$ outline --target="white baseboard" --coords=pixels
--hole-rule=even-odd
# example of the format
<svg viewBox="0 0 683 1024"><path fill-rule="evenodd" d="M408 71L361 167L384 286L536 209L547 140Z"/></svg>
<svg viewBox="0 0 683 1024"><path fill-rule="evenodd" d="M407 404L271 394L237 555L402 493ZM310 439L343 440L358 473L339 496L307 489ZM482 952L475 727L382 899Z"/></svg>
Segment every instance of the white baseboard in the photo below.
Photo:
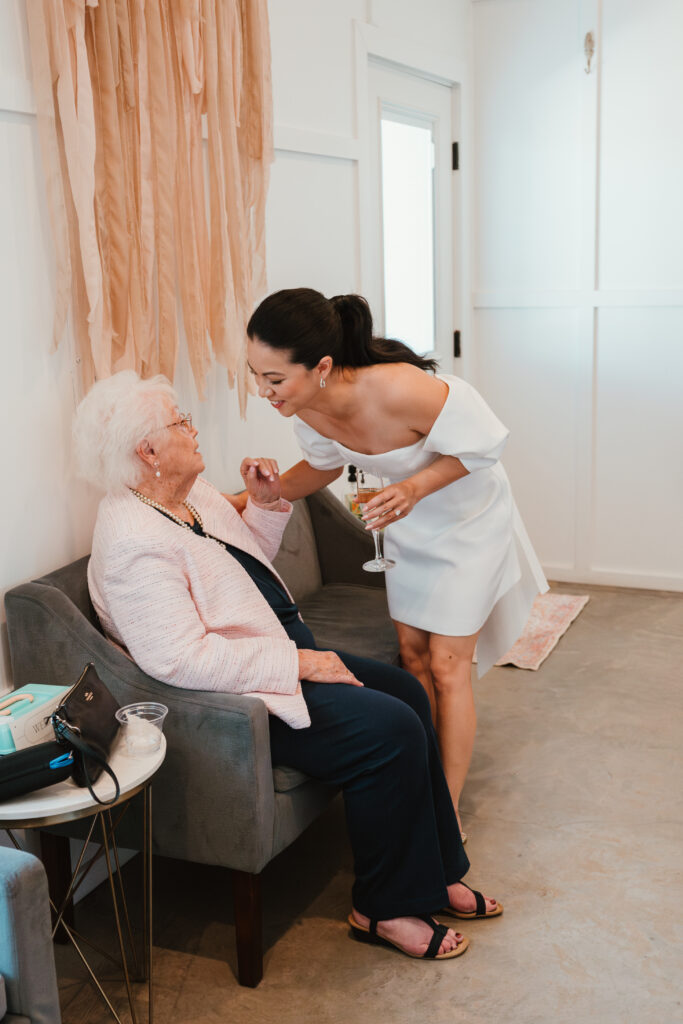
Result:
<svg viewBox="0 0 683 1024"><path fill-rule="evenodd" d="M602 570L598 569L577 569L561 565L546 564L542 567L548 579L559 582L589 584L625 588L666 591L678 593L683 591L683 577L633 573L625 571Z"/></svg>

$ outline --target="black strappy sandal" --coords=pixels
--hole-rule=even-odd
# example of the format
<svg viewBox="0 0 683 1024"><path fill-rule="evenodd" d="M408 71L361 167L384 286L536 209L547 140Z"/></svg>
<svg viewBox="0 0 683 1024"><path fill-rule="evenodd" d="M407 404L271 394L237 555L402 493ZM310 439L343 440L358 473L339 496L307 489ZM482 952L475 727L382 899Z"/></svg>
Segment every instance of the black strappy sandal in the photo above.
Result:
<svg viewBox="0 0 683 1024"><path fill-rule="evenodd" d="M481 892L471 889L462 879L459 883L475 895L475 900L476 910L471 912L465 912L459 911L449 906L442 908L439 912L440 915L447 915L454 918L465 920L470 920L482 918L489 918L500 916L503 912L503 907L501 903L496 902L496 907L491 911L487 911L485 899Z"/></svg>
<svg viewBox="0 0 683 1024"><path fill-rule="evenodd" d="M350 913L348 920L355 938L360 941L393 948L406 955L416 959L435 960L444 960L456 957L464 953L470 942L464 936L455 949L439 955L438 950L448 930L447 926L439 923L429 916L425 915L413 915L428 924L434 932L428 948L423 955L410 953L397 944L377 934L377 920L371 920L368 928L362 925Z"/></svg>

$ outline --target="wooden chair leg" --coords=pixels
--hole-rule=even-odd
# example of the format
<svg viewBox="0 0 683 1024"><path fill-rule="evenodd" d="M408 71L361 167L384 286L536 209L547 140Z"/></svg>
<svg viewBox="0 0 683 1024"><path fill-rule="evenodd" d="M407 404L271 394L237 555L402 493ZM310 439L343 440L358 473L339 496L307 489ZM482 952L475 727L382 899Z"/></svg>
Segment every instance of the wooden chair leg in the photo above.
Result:
<svg viewBox="0 0 683 1024"><path fill-rule="evenodd" d="M56 835L48 832L40 831L40 838L41 859L47 873L49 895L55 906L60 907L71 883L71 867L70 844L68 837ZM71 899L65 910L63 919L68 926L72 927L74 923L74 910L73 903ZM68 942L68 937L65 931L60 927L55 936L55 941L62 943ZM53 926L56 919L56 914L53 909L51 913Z"/></svg>
<svg viewBox="0 0 683 1024"><path fill-rule="evenodd" d="M241 986L256 987L263 977L263 943L262 920L261 875L232 870L238 966L238 979Z"/></svg>

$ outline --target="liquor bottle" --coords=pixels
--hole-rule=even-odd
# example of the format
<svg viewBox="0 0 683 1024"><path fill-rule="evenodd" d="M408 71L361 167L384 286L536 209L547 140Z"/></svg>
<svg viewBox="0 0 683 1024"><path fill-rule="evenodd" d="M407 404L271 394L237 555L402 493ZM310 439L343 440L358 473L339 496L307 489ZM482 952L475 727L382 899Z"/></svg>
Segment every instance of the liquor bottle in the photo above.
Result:
<svg viewBox="0 0 683 1024"><path fill-rule="evenodd" d="M357 470L355 466L349 464L347 479L349 485L349 489L345 496L347 506L350 512L361 519L362 513L359 507L357 495L357 479L362 479L362 470Z"/></svg>

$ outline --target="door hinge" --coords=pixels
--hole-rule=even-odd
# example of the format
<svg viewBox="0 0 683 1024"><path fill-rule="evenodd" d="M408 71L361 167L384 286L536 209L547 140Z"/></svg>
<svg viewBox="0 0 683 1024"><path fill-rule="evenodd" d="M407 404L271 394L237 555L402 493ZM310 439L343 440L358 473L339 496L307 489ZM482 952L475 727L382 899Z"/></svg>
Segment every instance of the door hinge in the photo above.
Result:
<svg viewBox="0 0 683 1024"><path fill-rule="evenodd" d="M453 335L453 354L454 358L460 358L461 354L460 331L456 330Z"/></svg>
<svg viewBox="0 0 683 1024"><path fill-rule="evenodd" d="M459 142L452 142L452 170L459 170Z"/></svg>

